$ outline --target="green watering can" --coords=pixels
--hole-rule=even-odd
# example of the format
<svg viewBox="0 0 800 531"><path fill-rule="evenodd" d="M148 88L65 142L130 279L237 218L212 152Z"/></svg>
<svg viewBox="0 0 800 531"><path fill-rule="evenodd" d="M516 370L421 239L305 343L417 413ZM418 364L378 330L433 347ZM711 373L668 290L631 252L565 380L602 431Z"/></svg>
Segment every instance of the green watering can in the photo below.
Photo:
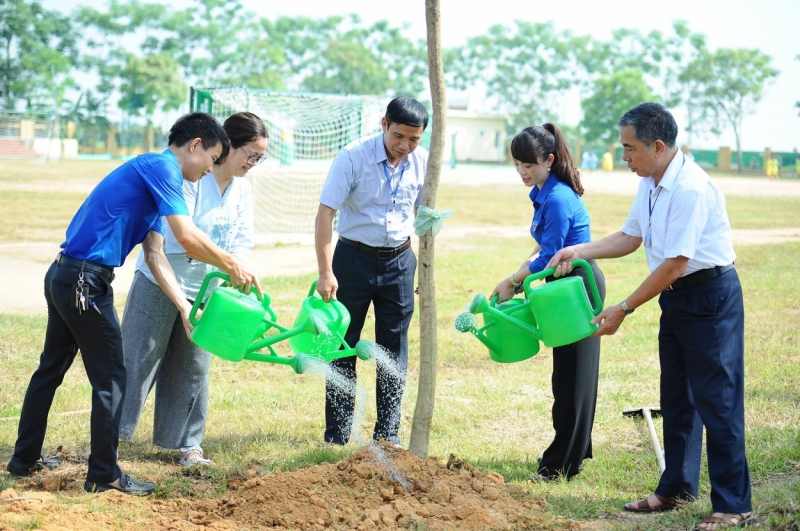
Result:
<svg viewBox="0 0 800 531"><path fill-rule="evenodd" d="M535 355L539 350L539 340L549 347L557 347L572 343L589 336L599 327L589 321L602 311L602 304L591 267L585 260L574 260L572 266L585 268L595 304L592 309L581 277L567 277L534 287L532 283L555 273L554 267L529 276L523 282L526 298L513 298L498 305L495 298L488 303L484 295L477 295L470 306L469 312L459 315L455 322L456 329L462 332L471 332L489 349L491 359L503 363L522 361ZM484 314L484 326L478 330L476 326L475 314Z"/></svg>
<svg viewBox="0 0 800 531"><path fill-rule="evenodd" d="M539 353L539 344L535 318L528 308L528 300L520 298L513 298L498 305L496 296L489 303L484 295L479 294L472 301L469 311L458 316L455 323L456 329L462 332L472 332L489 350L490 358L494 361L501 363L510 363L523 361ZM476 314L484 314L484 326L478 330L476 326Z"/></svg>
<svg viewBox="0 0 800 531"><path fill-rule="evenodd" d="M247 295L231 287L221 286L213 291L206 302L201 317L197 319L196 314L212 279L218 278L231 282L226 274L216 271L205 276L189 317L194 328L191 334L192 339L198 346L225 360L238 362L244 359L291 366L298 375L305 371L311 358L328 363L332 360L356 354L363 360L372 359L375 345L365 340L359 341L355 348L350 348L343 339L350 321L350 314L343 305L337 301L326 303L318 296L314 297L316 282L312 283L311 291L291 329L282 326L277 323L277 316L270 306L271 299L266 292L260 298L256 292ZM296 356L291 357L279 356L271 346L286 339ZM269 350L269 354L255 352L265 348ZM272 329L278 330L276 334L266 335Z"/></svg>

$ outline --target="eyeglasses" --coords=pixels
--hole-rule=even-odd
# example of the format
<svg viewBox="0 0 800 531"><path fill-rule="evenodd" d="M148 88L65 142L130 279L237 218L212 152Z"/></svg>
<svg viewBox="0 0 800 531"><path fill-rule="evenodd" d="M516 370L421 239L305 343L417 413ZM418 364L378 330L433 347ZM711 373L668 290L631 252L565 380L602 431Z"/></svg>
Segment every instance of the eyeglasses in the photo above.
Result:
<svg viewBox="0 0 800 531"><path fill-rule="evenodd" d="M266 157L266 153L260 156L256 155L252 155L245 150L242 146L238 147L248 156L247 163L253 165L257 165L264 161Z"/></svg>

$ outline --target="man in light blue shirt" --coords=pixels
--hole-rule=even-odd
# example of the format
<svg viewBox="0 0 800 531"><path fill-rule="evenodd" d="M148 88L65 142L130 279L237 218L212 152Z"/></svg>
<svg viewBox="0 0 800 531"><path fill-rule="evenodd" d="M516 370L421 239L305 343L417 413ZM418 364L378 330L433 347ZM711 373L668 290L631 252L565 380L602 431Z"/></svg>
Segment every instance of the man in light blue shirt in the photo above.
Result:
<svg viewBox="0 0 800 531"><path fill-rule="evenodd" d="M418 145L428 121L428 112L422 104L408 97L398 97L389 103L379 134L357 140L344 148L337 156L330 170L321 195L315 233L319 278L316 288L324 300L337 299L348 309L352 319L344 340L353 346L359 341L370 302L374 305L376 342L387 351L388 361L395 365L391 369L384 363L378 363L376 390L377 419L373 435L374 440L382 439L400 445L398 433L408 354L407 334L414 308L414 279L417 259L410 247L414 216L421 199L428 153ZM326 396L326 442L343 445L349 441L355 401L354 385L349 389L340 388L328 381ZM335 360L331 365L355 383L356 375L356 356ZM338 226L339 240L332 254L332 223L337 210L340 214Z"/></svg>

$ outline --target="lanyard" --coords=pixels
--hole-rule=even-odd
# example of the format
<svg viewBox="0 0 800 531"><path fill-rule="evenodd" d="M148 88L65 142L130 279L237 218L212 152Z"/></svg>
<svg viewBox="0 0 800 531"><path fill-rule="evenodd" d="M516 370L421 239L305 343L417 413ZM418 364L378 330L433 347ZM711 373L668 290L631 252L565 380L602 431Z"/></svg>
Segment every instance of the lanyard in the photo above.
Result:
<svg viewBox="0 0 800 531"><path fill-rule="evenodd" d="M651 225L652 214L658 199L660 196L660 192L664 189L660 187L656 196L655 200L651 200L651 195L648 195L649 210L648 221L648 230Z"/></svg>
<svg viewBox="0 0 800 531"><path fill-rule="evenodd" d="M404 165L401 171L395 187L392 192L391 185L391 179L394 174L390 174L388 170L388 166L385 159L383 162L383 170L391 193L393 204L395 204L395 200L406 166Z"/></svg>
<svg viewBox="0 0 800 531"><path fill-rule="evenodd" d="M651 195L653 194L648 195L649 212L648 219L648 229L650 228L652 215L653 212L658 199L663 188L659 188L658 192L656 196L655 200L651 200ZM681 165L678 170L679 174L685 163L686 158L685 154L681 153L683 157Z"/></svg>

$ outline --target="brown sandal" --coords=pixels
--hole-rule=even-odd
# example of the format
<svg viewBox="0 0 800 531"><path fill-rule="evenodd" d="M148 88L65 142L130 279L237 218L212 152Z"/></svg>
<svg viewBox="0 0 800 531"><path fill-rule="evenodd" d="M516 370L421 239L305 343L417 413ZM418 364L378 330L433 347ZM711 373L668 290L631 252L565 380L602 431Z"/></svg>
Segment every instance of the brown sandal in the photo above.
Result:
<svg viewBox="0 0 800 531"><path fill-rule="evenodd" d="M679 500L672 498L666 498L654 493L653 495L661 504L652 507L649 502L650 496L644 498L624 505L624 510L636 513L646 513L666 511L677 509L679 505Z"/></svg>
<svg viewBox="0 0 800 531"><path fill-rule="evenodd" d="M699 527L699 526L705 524L714 524L715 526L714 530L720 529L744 527L751 525L754 520L751 511L750 513L715 513L708 517L702 522L695 527L695 531L708 531ZM720 514L722 516L715 516L716 514Z"/></svg>

